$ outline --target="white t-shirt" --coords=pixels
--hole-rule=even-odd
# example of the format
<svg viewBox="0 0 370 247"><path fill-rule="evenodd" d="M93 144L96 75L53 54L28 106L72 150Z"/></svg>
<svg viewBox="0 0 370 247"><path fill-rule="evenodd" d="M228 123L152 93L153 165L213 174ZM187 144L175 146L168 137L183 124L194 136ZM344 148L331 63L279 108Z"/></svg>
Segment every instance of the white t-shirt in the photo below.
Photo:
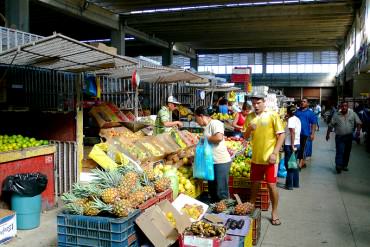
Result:
<svg viewBox="0 0 370 247"><path fill-rule="evenodd" d="M217 164L231 162L231 158L227 150L227 148L223 139L222 141L217 144L212 143L213 149L213 153L214 163ZM204 128L204 136L208 138L209 137L218 133L224 134L224 125L221 121L217 120L211 120L208 125Z"/></svg>
<svg viewBox="0 0 370 247"><path fill-rule="evenodd" d="M301 123L298 117L294 116L293 116L288 119L287 127L286 125L285 132L286 135L285 140L285 145L291 145L291 134L289 129L292 128L294 128L295 134L294 145L299 145L300 143L300 142Z"/></svg>

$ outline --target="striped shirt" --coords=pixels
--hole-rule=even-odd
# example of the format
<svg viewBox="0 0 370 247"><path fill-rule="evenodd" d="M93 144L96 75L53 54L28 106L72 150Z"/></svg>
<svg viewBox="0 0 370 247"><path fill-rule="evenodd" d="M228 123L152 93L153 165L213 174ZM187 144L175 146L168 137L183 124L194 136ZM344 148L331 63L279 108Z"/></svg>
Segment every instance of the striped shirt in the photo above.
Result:
<svg viewBox="0 0 370 247"><path fill-rule="evenodd" d="M336 135L348 135L353 133L355 126L355 124L362 124L361 120L359 118L356 113L351 110L348 110L347 114L344 115L340 112L336 112L333 116L329 126L333 128L334 126Z"/></svg>

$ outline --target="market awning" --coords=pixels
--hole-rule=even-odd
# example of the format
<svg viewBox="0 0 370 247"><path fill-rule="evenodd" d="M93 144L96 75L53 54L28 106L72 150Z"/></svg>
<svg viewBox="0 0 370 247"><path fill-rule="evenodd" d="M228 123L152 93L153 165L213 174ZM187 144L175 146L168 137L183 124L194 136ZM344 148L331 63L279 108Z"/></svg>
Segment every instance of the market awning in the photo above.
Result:
<svg viewBox="0 0 370 247"><path fill-rule="evenodd" d="M127 67L102 70L95 73L98 75L106 75L111 77L122 78L130 78L135 70L140 77L141 81L152 83L164 83L162 84L171 83L182 82L197 83L201 83L208 82L208 79L187 70L181 69L177 69L163 66L153 65L154 66L146 65L140 65L137 67Z"/></svg>
<svg viewBox="0 0 370 247"><path fill-rule="evenodd" d="M11 65L22 65L31 66L48 69L68 71L73 72L94 71L108 68L121 67L133 65L137 65L139 63L136 59L124 56L114 55L78 41L60 34L54 34L54 35L8 50L0 54L0 63Z"/></svg>
<svg viewBox="0 0 370 247"><path fill-rule="evenodd" d="M215 87L213 88L205 88L204 91L209 92L226 92L237 91L241 91L241 88L237 87Z"/></svg>

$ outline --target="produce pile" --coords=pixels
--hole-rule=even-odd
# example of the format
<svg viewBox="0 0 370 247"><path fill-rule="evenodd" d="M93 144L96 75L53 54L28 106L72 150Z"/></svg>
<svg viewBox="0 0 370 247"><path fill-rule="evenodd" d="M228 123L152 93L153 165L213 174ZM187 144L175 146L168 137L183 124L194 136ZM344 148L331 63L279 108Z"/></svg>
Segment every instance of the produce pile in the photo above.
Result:
<svg viewBox="0 0 370 247"><path fill-rule="evenodd" d="M230 155L230 156L234 156L236 153L241 152L244 148L246 144L244 143L244 139L242 138L229 137L225 138L225 143L228 151Z"/></svg>
<svg viewBox="0 0 370 247"><path fill-rule="evenodd" d="M78 183L74 184L71 192L63 194L62 199L65 204L64 210L70 214L94 216L104 213L108 213L118 217L125 217L136 208L146 201L169 188L171 184L171 180L166 177L157 178L152 169L148 168L141 173L130 166L121 166L117 170L103 171L97 169L91 170L96 179L87 184Z"/></svg>
<svg viewBox="0 0 370 247"><path fill-rule="evenodd" d="M215 113L210 117L213 119L222 120L220 121L227 120L233 120L235 118L236 114L231 114L233 115L229 114Z"/></svg>
<svg viewBox="0 0 370 247"><path fill-rule="evenodd" d="M237 177L242 177L249 178L250 176L251 162L251 158L245 156L245 153L234 158L230 168L230 176Z"/></svg>
<svg viewBox="0 0 370 247"><path fill-rule="evenodd" d="M38 140L35 138L31 137L27 137L17 134L19 135L10 135L4 134L6 135L0 135L0 152L6 152L15 150L19 150L31 147L35 147L49 144L49 141L45 140Z"/></svg>
<svg viewBox="0 0 370 247"><path fill-rule="evenodd" d="M210 237L215 237L222 238L224 237L226 233L226 228L224 227L225 226L208 223L204 221L196 221L198 222L193 222L191 226L185 229L185 235L191 235L209 238Z"/></svg>
<svg viewBox="0 0 370 247"><path fill-rule="evenodd" d="M185 213L190 217L195 220L196 220L202 215L203 211L203 207L200 205L195 204L189 205L191 204L186 204L181 208L181 212Z"/></svg>
<svg viewBox="0 0 370 247"><path fill-rule="evenodd" d="M254 209L254 205L248 202L237 204L236 200L230 199L226 199L213 204L210 204L208 211L212 213L222 213L234 215L247 215L251 213Z"/></svg>

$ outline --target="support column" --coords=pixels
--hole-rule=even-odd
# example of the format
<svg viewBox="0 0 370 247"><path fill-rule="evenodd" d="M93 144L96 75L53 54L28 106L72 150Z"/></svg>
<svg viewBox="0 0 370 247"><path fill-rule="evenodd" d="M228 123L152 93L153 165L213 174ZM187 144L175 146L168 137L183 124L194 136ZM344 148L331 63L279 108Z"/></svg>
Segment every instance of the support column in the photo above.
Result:
<svg viewBox="0 0 370 247"><path fill-rule="evenodd" d="M7 20L7 27L19 30L26 32L29 32L29 0L5 0L5 17Z"/></svg>
<svg viewBox="0 0 370 247"><path fill-rule="evenodd" d="M198 61L198 56L195 57L197 58L191 58L190 61L190 67L196 71L198 71L198 65L199 59Z"/></svg>
<svg viewBox="0 0 370 247"><path fill-rule="evenodd" d="M171 43L170 48L167 48L163 49L162 56L162 65L165 66L171 65L173 62L173 46Z"/></svg>
<svg viewBox="0 0 370 247"><path fill-rule="evenodd" d="M119 30L112 30L111 33L111 46L117 48L117 53L124 56L125 54L125 31L123 26L121 24Z"/></svg>
<svg viewBox="0 0 370 247"><path fill-rule="evenodd" d="M268 53L264 52L262 54L262 73L263 75L266 74L267 58L267 54ZM253 71L252 72L253 74Z"/></svg>

